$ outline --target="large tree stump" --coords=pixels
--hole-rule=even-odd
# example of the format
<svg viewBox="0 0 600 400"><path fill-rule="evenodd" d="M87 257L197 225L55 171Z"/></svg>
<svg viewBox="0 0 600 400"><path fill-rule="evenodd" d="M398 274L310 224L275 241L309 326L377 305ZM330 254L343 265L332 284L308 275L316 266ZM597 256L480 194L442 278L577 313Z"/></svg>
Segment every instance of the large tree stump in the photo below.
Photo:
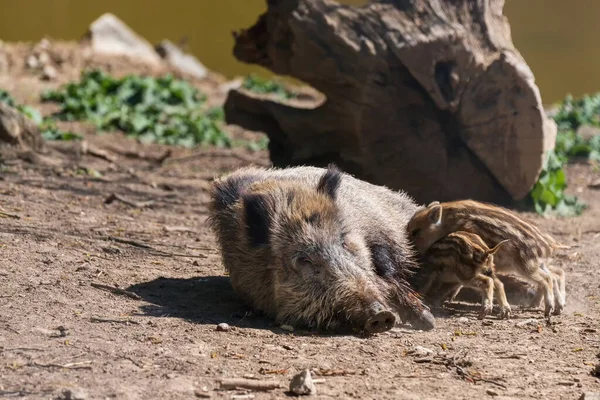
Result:
<svg viewBox="0 0 600 400"><path fill-rule="evenodd" d="M362 179L407 191L420 202L466 198L503 203L523 198L531 190L540 172L545 152L553 148L556 132L555 124L546 117L532 72L512 43L509 25L502 13L504 0L376 0L363 7L343 6L331 0L267 0L268 9L251 28L237 33L234 54L240 61L261 65L278 74L295 77L311 85L326 97L324 102L289 101L253 94L243 89L231 90L225 105L227 122L265 132L270 138L270 153L274 164L280 166L305 164L322 165L332 161Z"/></svg>

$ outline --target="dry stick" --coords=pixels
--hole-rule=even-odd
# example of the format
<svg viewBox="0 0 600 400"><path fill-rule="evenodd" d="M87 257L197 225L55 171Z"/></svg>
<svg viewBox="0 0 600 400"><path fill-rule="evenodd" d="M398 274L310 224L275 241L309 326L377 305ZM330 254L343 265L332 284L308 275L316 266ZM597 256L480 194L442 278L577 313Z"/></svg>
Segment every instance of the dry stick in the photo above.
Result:
<svg viewBox="0 0 600 400"><path fill-rule="evenodd" d="M208 256L203 254L195 255L177 253L163 252L143 243L132 240L109 236L105 240L111 240L119 243L131 245L131 246L152 251L153 252L148 253L155 256L166 257L178 257L201 258L208 258Z"/></svg>
<svg viewBox="0 0 600 400"><path fill-rule="evenodd" d="M143 208L148 207L154 204L156 202L153 200L145 201L141 202L137 202L129 200L117 194L111 193L104 201L105 204L110 204L114 201L118 201L125 204L135 208Z"/></svg>
<svg viewBox="0 0 600 400"><path fill-rule="evenodd" d="M133 292L127 291L123 289L102 284L92 282L91 285L93 287L109 291L115 294L125 295L126 296L136 300L140 300L143 298L142 297Z"/></svg>
<svg viewBox="0 0 600 400"><path fill-rule="evenodd" d="M267 391L284 387L281 383L277 381L260 381L247 379L237 378L231 379L224 379L220 381L220 387L223 389L246 389L260 391Z"/></svg>
<svg viewBox="0 0 600 400"><path fill-rule="evenodd" d="M108 237L104 239L124 244L127 244L136 247L144 249L155 250L154 248L150 246L143 243L132 240L109 236L110 237Z"/></svg>
<svg viewBox="0 0 600 400"><path fill-rule="evenodd" d="M0 211L0 217L3 217L17 219L21 219L21 217L19 215L7 213L2 211Z"/></svg>
<svg viewBox="0 0 600 400"><path fill-rule="evenodd" d="M42 351L47 350L42 348L26 347L16 347L6 348L0 347L0 352L11 351Z"/></svg>
<svg viewBox="0 0 600 400"><path fill-rule="evenodd" d="M29 365L31 365L39 367L53 367L57 368L74 369L92 369L92 368L89 364L93 363L91 362L93 361L84 361L82 362L70 363L62 365L60 364L51 363L45 364L34 362L33 362Z"/></svg>
<svg viewBox="0 0 600 400"><path fill-rule="evenodd" d="M117 161L116 157L111 155L106 151L105 150L94 147L88 144L86 148L84 149L83 153L86 154L102 159L109 162L114 163Z"/></svg>
<svg viewBox="0 0 600 400"><path fill-rule="evenodd" d="M91 322L102 323L114 323L129 324L129 323L138 325L141 324L137 321L131 320L126 320L108 319L95 317L91 317L90 320Z"/></svg>

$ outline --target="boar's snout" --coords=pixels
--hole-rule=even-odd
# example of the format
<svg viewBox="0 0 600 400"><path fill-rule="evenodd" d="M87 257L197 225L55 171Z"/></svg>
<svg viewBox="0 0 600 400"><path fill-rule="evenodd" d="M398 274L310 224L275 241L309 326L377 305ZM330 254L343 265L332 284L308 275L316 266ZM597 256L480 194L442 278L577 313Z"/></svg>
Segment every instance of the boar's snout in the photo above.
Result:
<svg viewBox="0 0 600 400"><path fill-rule="evenodd" d="M368 318L364 327L364 330L369 333L378 333L386 331L391 329L395 326L396 319L394 315L391 311L386 310L379 302L376 302L371 305L371 316Z"/></svg>

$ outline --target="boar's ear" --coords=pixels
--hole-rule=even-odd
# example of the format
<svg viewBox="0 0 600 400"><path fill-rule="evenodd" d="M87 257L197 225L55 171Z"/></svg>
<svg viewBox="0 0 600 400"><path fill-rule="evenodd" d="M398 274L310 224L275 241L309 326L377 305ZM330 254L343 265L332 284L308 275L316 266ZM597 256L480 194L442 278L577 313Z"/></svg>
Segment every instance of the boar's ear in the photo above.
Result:
<svg viewBox="0 0 600 400"><path fill-rule="evenodd" d="M507 239L500 242L495 246L491 249L487 251L488 255L492 255L494 254L510 240Z"/></svg>
<svg viewBox="0 0 600 400"><path fill-rule="evenodd" d="M274 207L271 199L267 196L259 194L248 194L243 197L245 219L249 240L251 245L256 247L268 244L270 235L270 224Z"/></svg>
<svg viewBox="0 0 600 400"><path fill-rule="evenodd" d="M431 223L437 225L441 224L442 214L442 207L440 203L438 202L434 202L427 206L429 213L429 218Z"/></svg>
<svg viewBox="0 0 600 400"><path fill-rule="evenodd" d="M320 180L317 187L317 191L326 195L335 200L338 188L341 182L342 176L341 172L334 164L330 164L327 169L327 170Z"/></svg>

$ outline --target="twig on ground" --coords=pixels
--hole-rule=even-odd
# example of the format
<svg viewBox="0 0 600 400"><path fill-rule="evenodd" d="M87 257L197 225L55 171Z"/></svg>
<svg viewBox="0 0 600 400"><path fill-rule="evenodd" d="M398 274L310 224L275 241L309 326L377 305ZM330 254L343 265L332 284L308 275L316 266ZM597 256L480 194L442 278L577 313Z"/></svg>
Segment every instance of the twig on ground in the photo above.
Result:
<svg viewBox="0 0 600 400"><path fill-rule="evenodd" d="M129 200L117 194L111 193L104 201L105 204L110 204L115 201L117 201L135 208L143 208L151 206L156 202L153 200L138 202L130 200Z"/></svg>
<svg viewBox="0 0 600 400"><path fill-rule="evenodd" d="M110 236L106 238L106 240L113 241L118 243L132 245L130 246L151 250L155 250L154 248L146 244L139 242L133 240L115 237Z"/></svg>
<svg viewBox="0 0 600 400"><path fill-rule="evenodd" d="M11 351L43 351L46 350L42 348L26 347L12 347L6 348L0 347L0 352Z"/></svg>
<svg viewBox="0 0 600 400"><path fill-rule="evenodd" d="M137 321L132 320L128 320L108 319L95 317L91 317L90 320L91 322L100 323L112 323L129 324L133 324L138 325L141 324Z"/></svg>
<svg viewBox="0 0 600 400"><path fill-rule="evenodd" d="M161 257L178 257L201 258L208 258L208 256L204 254L194 255L178 253L173 253L161 251L154 248L148 245L137 241L115 237L110 236L105 239L113 241L120 243L131 245L131 246L147 250L152 250L148 254Z"/></svg>
<svg viewBox="0 0 600 400"><path fill-rule="evenodd" d="M120 288L92 282L91 286L96 288L106 290L111 292L115 294L125 295L126 296L136 300L140 300L143 298L137 294Z"/></svg>
<svg viewBox="0 0 600 400"><path fill-rule="evenodd" d="M235 158L248 164L252 164L264 166L268 166L269 164L264 162L263 158L249 156L232 151L230 152L221 151L219 152L211 151L213 152L206 152L173 158L168 161L168 164L175 163L180 163L194 160L199 158L214 157L226 157Z"/></svg>
<svg viewBox="0 0 600 400"><path fill-rule="evenodd" d="M92 146L89 143L85 142L83 143L82 144L82 153L87 154L88 154L97 158L99 158L112 163L115 163L117 159L116 157L110 154L106 151Z"/></svg>
<svg viewBox="0 0 600 400"><path fill-rule="evenodd" d="M172 155L172 150L168 149L162 154L157 156L148 154L142 151L122 151L118 149L111 147L111 151L115 153L119 154L124 157L134 159L139 159L161 164Z"/></svg>
<svg viewBox="0 0 600 400"><path fill-rule="evenodd" d="M267 391L275 389L282 388L283 386L280 382L276 381L261 381L239 378L235 378L231 379L224 379L220 381L220 389L246 389L258 391Z"/></svg>
<svg viewBox="0 0 600 400"><path fill-rule="evenodd" d="M10 218L15 219L21 219L21 217L19 215L7 213L3 211L0 211L0 217Z"/></svg>
<svg viewBox="0 0 600 400"><path fill-rule="evenodd" d="M46 364L34 362L30 363L30 365L39 367L52 368L79 369L92 369L92 368L89 364L93 363L91 361L84 361L80 362L70 363L64 364L60 364L50 363Z"/></svg>
<svg viewBox="0 0 600 400"><path fill-rule="evenodd" d="M22 397L32 395L37 393L32 392L28 392L24 390L0 390L0 396L5 397Z"/></svg>
<svg viewBox="0 0 600 400"><path fill-rule="evenodd" d="M456 363L456 358L454 355L451 359L445 355L443 357L443 364L448 368L455 368L458 375L462 378L468 381L473 383L480 382L484 382L488 383L493 384L506 390L507 389L506 385L491 379L482 378L482 377L475 376L465 369Z"/></svg>

